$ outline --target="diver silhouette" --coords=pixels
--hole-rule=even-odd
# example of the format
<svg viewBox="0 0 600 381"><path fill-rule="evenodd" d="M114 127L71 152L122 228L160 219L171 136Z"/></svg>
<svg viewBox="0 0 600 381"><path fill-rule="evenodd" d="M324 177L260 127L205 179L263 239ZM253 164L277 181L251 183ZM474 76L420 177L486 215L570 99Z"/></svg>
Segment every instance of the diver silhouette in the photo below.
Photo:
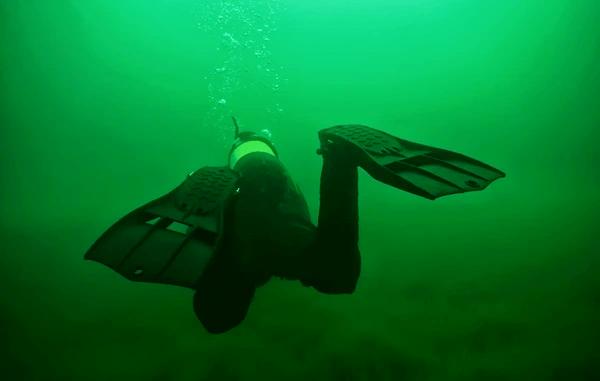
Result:
<svg viewBox="0 0 600 381"><path fill-rule="evenodd" d="M372 178L401 190L430 199L457 193L484 190L490 183L506 174L490 166L461 154L410 142L363 125L341 125L319 131L320 148L317 152L323 159L320 183L320 202L317 226L312 223L306 201L279 158L278 152L267 133L239 132L238 122L234 119L235 139L229 154L229 166L204 167L188 175L184 182L167 194L131 212L110 227L89 249L84 257L108 266L130 280L183 286L194 290L193 306L196 315L208 332L223 333L238 325L244 320L256 290L273 276L298 281L323 293L334 294L351 293L355 290L361 269L361 261L358 243L358 167L364 169Z"/></svg>

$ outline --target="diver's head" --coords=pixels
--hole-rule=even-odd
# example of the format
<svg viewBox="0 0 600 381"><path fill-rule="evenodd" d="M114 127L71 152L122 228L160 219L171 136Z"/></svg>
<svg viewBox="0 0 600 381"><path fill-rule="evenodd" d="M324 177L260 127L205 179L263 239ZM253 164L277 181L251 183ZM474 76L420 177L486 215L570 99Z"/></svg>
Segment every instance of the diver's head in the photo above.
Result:
<svg viewBox="0 0 600 381"><path fill-rule="evenodd" d="M243 157L249 154L257 152L263 152L278 157L277 151L271 140L271 133L266 128L257 133L248 131L240 132L234 118L234 122L236 125L236 133L235 140L230 150L229 157L229 166L232 170L238 161Z"/></svg>

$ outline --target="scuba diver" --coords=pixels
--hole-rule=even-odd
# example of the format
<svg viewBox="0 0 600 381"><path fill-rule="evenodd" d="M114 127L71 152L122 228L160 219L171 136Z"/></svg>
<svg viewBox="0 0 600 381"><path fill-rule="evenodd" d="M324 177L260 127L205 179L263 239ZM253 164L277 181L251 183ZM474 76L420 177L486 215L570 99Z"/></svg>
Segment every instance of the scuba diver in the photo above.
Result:
<svg viewBox="0 0 600 381"><path fill-rule="evenodd" d="M401 190L432 200L442 196L485 189L490 183L506 175L497 169L461 154L403 140L381 131L362 125L340 125L319 131L320 147L317 151L323 160L320 182L320 202L317 226L312 223L306 201L279 158L279 154L269 135L264 133L240 132L237 121L233 118L236 131L227 167L203 167L192 173L177 187L167 194L136 209L111 226L89 249L84 257L108 266L130 280L183 286L194 290L193 305L195 314L209 333L223 333L237 326L244 320L257 288L273 277L299 281L304 285L326 294L350 294L355 290L361 269L361 260L358 243L358 168L365 170L372 178Z"/></svg>

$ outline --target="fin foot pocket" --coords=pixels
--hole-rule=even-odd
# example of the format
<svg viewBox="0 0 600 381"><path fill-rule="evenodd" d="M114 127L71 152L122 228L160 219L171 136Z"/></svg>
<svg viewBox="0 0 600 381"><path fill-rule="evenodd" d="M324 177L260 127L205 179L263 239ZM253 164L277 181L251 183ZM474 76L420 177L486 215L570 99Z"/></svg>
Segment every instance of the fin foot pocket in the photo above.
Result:
<svg viewBox="0 0 600 381"><path fill-rule="evenodd" d="M375 179L389 185L425 198L432 199L452 194L483 190L494 181L505 176L503 172L491 166L462 154L401 139L382 131L363 125L340 125L318 131L321 144L320 152L324 155L340 155L347 162L361 167Z"/></svg>

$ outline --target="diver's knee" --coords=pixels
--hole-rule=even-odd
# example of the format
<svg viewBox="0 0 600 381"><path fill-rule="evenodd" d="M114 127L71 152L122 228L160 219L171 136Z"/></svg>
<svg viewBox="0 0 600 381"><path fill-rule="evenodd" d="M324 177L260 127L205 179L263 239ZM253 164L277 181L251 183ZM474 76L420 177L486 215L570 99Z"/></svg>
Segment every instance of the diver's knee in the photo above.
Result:
<svg viewBox="0 0 600 381"><path fill-rule="evenodd" d="M357 282L358 281L354 282L335 283L321 282L313 284L312 285L313 288L322 293L331 294L352 294L356 290Z"/></svg>
<svg viewBox="0 0 600 381"><path fill-rule="evenodd" d="M206 303L202 295L196 290L193 300L193 307L195 315L205 329L210 333L217 334L226 332L237 325L226 321L217 310L211 308L210 304Z"/></svg>
<svg viewBox="0 0 600 381"><path fill-rule="evenodd" d="M226 332L238 326L246 317L254 292L253 290L245 295L239 295L237 300L232 300L226 296L217 298L205 298L206 295L196 290L193 303L194 311L198 319L209 333L217 334Z"/></svg>
<svg viewBox="0 0 600 381"><path fill-rule="evenodd" d="M351 251L349 250L344 252L344 257L333 258L322 257L311 263L303 277L301 278L301 282L306 286L310 286L323 293L334 294L352 294L356 289L361 269L361 263L360 254L358 250Z"/></svg>
<svg viewBox="0 0 600 381"><path fill-rule="evenodd" d="M301 280L303 285L315 288L317 291L328 294L351 294L355 292L358 282L360 271L347 272L343 274L333 271L329 272L329 273Z"/></svg>
<svg viewBox="0 0 600 381"><path fill-rule="evenodd" d="M256 290L254 285L241 282L229 281L231 282L209 282L199 285L194 295L193 302L194 311L198 319L209 333L217 334L226 332L232 329L238 325L245 319Z"/></svg>

